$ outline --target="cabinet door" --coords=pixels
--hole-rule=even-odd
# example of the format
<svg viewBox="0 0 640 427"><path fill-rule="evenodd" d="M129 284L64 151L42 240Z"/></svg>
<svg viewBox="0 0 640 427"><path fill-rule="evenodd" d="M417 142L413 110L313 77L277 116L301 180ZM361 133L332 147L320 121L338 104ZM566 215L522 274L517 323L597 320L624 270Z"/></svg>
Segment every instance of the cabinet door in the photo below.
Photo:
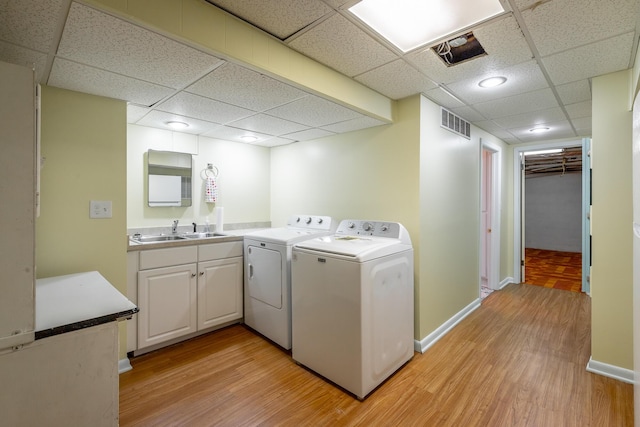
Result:
<svg viewBox="0 0 640 427"><path fill-rule="evenodd" d="M196 309L197 291L196 264L187 264L187 265L146 270L138 272L138 304L139 308L138 319L138 348L142 348L167 341L197 331L197 313Z"/></svg>
<svg viewBox="0 0 640 427"><path fill-rule="evenodd" d="M242 287L243 277L243 257L237 257L199 263L198 292L198 329L203 329L241 318L243 313Z"/></svg>

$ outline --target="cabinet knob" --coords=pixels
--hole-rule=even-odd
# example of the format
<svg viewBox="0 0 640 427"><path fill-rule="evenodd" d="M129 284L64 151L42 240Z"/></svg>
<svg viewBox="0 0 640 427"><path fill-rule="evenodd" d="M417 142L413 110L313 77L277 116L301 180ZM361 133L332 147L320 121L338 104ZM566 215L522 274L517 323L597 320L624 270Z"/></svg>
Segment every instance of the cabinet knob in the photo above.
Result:
<svg viewBox="0 0 640 427"><path fill-rule="evenodd" d="M204 275L204 271L203 271L199 273L201 277L202 276Z"/></svg>
<svg viewBox="0 0 640 427"><path fill-rule="evenodd" d="M196 274L194 273L190 276L192 277L196 277Z"/></svg>

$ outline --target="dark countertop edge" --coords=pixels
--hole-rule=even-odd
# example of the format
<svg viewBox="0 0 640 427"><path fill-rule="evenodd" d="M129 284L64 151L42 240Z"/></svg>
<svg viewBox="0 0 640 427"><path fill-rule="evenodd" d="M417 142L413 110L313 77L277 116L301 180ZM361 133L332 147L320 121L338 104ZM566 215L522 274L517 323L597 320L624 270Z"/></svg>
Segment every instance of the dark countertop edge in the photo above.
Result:
<svg viewBox="0 0 640 427"><path fill-rule="evenodd" d="M35 332L35 340L41 339L74 331L107 323L119 320L129 319L134 314L140 310L136 307L125 311L102 316L56 327L42 330Z"/></svg>

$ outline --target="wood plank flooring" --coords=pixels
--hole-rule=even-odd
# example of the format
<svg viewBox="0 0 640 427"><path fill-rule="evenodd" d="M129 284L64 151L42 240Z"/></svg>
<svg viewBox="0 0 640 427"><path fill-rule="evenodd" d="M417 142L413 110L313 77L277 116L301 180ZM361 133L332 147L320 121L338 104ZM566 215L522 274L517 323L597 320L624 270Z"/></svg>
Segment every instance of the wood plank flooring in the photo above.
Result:
<svg viewBox="0 0 640 427"><path fill-rule="evenodd" d="M581 426L633 426L633 386L585 371L590 354L590 299L587 295L534 286L513 284L488 296L478 308L424 354L416 353L413 359L362 402L295 363L288 354L241 325L234 326L133 359L133 370L120 375L120 426Z"/></svg>
<svg viewBox="0 0 640 427"><path fill-rule="evenodd" d="M525 248L525 283L539 286L576 292L581 292L582 286L582 254L580 253Z"/></svg>

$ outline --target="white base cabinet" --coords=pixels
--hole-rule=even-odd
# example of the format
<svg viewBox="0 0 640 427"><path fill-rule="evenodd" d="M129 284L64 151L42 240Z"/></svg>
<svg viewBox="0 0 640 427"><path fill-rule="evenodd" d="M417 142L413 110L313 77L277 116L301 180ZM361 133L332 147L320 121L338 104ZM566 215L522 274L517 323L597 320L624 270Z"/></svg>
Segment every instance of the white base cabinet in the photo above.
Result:
<svg viewBox="0 0 640 427"><path fill-rule="evenodd" d="M241 318L243 314L242 287L237 284L242 284L243 276L243 257L236 257L227 259L203 262L199 263L198 292L198 329L204 329L223 324L229 321Z"/></svg>
<svg viewBox="0 0 640 427"><path fill-rule="evenodd" d="M146 347L186 335L197 331L197 281L196 277L197 265L195 263L186 265L145 270L138 273L138 301L142 304L138 316L138 341L139 347Z"/></svg>
<svg viewBox="0 0 640 427"><path fill-rule="evenodd" d="M136 332L137 340L133 346L128 346L128 350L137 354L156 349L241 320L243 315L243 241L226 242L156 249L141 250L128 261L137 263L137 267L130 267L130 279L138 282L133 286L129 286L130 292L135 294L139 312L133 319L137 324Z"/></svg>

